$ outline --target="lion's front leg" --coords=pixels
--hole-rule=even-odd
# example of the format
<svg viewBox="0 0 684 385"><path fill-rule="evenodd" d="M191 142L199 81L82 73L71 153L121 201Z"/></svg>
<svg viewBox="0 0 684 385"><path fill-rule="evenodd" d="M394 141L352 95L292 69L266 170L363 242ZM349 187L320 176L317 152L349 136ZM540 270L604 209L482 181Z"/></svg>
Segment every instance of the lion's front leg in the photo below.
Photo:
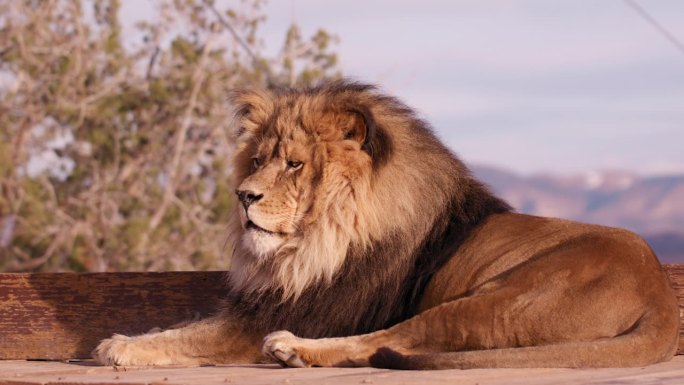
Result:
<svg viewBox="0 0 684 385"><path fill-rule="evenodd" d="M115 335L102 341L93 352L93 357L103 365L137 366L160 365L180 365L189 366L224 363L256 363L262 361L262 356L259 348L262 334L247 331L238 321L219 316L191 323L181 328L134 336Z"/></svg>
<svg viewBox="0 0 684 385"><path fill-rule="evenodd" d="M463 305L472 302L468 300L456 300L428 310L389 328L366 334L347 337L312 339L300 338L287 331L280 331L267 335L264 339L263 354L287 366L295 367L328 366L346 367L351 366L370 366L370 358L382 348L389 348L398 353L409 355L460 350L464 344L463 328L457 327L453 321L462 313Z"/></svg>
<svg viewBox="0 0 684 385"><path fill-rule="evenodd" d="M387 329L368 334L348 337L314 339L300 338L287 331L278 331L265 336L262 350L265 355L288 367L310 367L314 366L331 367L352 367L369 366L369 358L381 348L390 346L397 351L406 354L414 354L424 352L426 350L415 348L416 342L411 334L398 333L392 329Z"/></svg>

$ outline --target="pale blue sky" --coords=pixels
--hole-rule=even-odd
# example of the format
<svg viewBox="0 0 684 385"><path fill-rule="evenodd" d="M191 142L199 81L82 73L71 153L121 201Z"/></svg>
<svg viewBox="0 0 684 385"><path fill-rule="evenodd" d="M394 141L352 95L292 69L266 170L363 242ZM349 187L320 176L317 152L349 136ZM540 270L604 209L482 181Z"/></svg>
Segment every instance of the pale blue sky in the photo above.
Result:
<svg viewBox="0 0 684 385"><path fill-rule="evenodd" d="M344 74L363 81L377 83L386 91L398 96L421 113L455 152L468 162L498 165L523 173L545 172L572 173L606 169L628 170L643 173L684 173L684 56L621 0L477 0L465 1L431 0L414 1L402 0L273 0L264 7L269 18L262 30L266 52L280 48L287 25L296 21L307 35L322 27L340 37L338 49ZM635 0L680 39L684 42L684 0Z"/></svg>
<svg viewBox="0 0 684 385"><path fill-rule="evenodd" d="M305 33L312 33L320 26L338 35L341 66L345 74L361 80L378 83L387 91L395 94L420 111L447 143L466 161L499 165L524 173L545 171L568 173L599 169L626 169L643 173L684 172L684 56L621 0L494 0L460 1L437 0L423 1L282 0L270 2L266 8L269 19L264 29L267 47L278 47L288 24L294 21L301 25ZM684 41L684 0L636 0L679 39Z"/></svg>

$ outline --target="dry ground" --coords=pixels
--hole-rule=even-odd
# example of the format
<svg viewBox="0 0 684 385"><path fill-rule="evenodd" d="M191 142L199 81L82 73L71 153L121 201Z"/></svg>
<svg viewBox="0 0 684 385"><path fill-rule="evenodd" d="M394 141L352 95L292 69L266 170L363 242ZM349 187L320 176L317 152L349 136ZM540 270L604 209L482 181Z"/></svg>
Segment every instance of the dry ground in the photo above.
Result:
<svg viewBox="0 0 684 385"><path fill-rule="evenodd" d="M643 368L615 369L494 369L427 371L399 371L368 368L340 369L336 368L284 369L274 365L221 366L186 368L119 368L94 366L93 362L79 362L73 363L29 361L0 361L0 385L59 384L187 384L191 385L234 384L254 385L259 384L410 384L449 384L508 385L527 384L531 385L554 384L684 384L684 356L680 355L667 362Z"/></svg>

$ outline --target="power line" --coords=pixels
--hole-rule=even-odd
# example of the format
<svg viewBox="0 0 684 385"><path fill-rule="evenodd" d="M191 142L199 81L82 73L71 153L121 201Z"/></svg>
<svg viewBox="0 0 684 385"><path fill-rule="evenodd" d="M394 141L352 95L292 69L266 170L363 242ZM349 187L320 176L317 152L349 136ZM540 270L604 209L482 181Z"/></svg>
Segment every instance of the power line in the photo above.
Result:
<svg viewBox="0 0 684 385"><path fill-rule="evenodd" d="M646 21L650 24L677 49L684 55L684 44L680 41L669 31L662 25L643 8L637 4L634 0L624 0L624 2Z"/></svg>
<svg viewBox="0 0 684 385"><path fill-rule="evenodd" d="M270 71L267 65L263 63L251 49L247 43L239 34L235 29L223 16L216 8L211 0L203 0L203 2L214 14L218 20L231 34L251 59L255 67L260 67L264 71L268 85L270 86L274 84Z"/></svg>

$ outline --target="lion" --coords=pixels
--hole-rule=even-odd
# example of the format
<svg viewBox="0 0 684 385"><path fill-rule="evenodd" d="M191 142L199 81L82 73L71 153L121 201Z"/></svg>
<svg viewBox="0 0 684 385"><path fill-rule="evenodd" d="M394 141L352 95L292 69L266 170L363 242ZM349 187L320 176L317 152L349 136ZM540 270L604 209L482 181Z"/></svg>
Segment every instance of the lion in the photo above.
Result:
<svg viewBox="0 0 684 385"><path fill-rule="evenodd" d="M93 354L100 363L110 365L196 365L276 362L289 367L334 366L371 366L402 369L561 367L628 367L649 365L672 358L678 347L679 311L673 290L653 251L642 238L626 230L520 214L488 190L408 106L372 86L342 79L303 89L242 90L233 96L236 115L234 170L237 200L231 233L235 236L227 299L214 316L177 328L135 336L116 335L101 342Z"/></svg>

